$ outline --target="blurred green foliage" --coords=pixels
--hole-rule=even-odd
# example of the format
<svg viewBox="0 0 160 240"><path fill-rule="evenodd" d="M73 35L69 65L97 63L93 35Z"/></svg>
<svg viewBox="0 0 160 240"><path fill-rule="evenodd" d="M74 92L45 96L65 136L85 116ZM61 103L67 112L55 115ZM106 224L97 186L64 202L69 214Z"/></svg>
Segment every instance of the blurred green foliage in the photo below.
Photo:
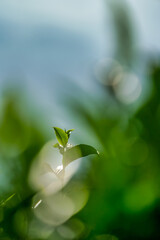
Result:
<svg viewBox="0 0 160 240"><path fill-rule="evenodd" d="M159 197L160 195L160 174L159 176L160 162L159 136L160 130L160 100L159 96L160 84L160 65L152 64L150 67L150 78L153 84L152 94L144 105L139 108L133 116L127 115L123 108L122 114L109 115L106 110L106 103L95 105L95 111L91 111L86 107L77 103L72 110L79 118L83 118L93 133L97 142L99 143L100 157L93 157L84 161L81 168L71 181L77 180L83 182L89 191L89 199L85 207L78 213L62 225L54 228L35 219L31 206L32 198L35 194L28 183L28 174L32 163L35 157L43 145L48 139L41 129L37 127L36 123L30 116L31 113L26 109L17 95L9 94L6 99L2 99L0 125L0 207L0 239L8 240L13 239L17 240L28 239L93 239L151 240L160 238L159 227L160 205ZM31 222L34 227L31 231Z"/></svg>
<svg viewBox="0 0 160 240"><path fill-rule="evenodd" d="M26 239L26 228L30 211L31 196L33 195L33 192L28 185L28 175L30 168L33 159L40 149L46 140L46 138L42 131L36 126L36 122L33 122L29 112L24 109L25 105L22 104L21 99L15 92L13 93L9 92L11 93L7 93L5 98L1 99L2 104L1 106L0 129L0 200L0 239Z"/></svg>
<svg viewBox="0 0 160 240"><path fill-rule="evenodd" d="M109 116L106 111L106 104L98 106L95 112L95 115L90 113L85 107L80 106L75 108L80 115L85 117L86 120L98 139L102 149L101 160L93 160L92 165L89 171L87 181L91 189L89 202L80 214L82 218L91 228L92 235L103 233L113 233L121 239L159 239L159 222L158 218L160 213L159 196L160 193L159 188L160 181L159 172L160 167L159 136L160 127L159 114L160 98L159 100L160 66L156 64L151 64L149 76L153 84L152 94L145 104L139 108L135 114L126 118L127 108L125 112L122 106L122 112L118 117Z"/></svg>

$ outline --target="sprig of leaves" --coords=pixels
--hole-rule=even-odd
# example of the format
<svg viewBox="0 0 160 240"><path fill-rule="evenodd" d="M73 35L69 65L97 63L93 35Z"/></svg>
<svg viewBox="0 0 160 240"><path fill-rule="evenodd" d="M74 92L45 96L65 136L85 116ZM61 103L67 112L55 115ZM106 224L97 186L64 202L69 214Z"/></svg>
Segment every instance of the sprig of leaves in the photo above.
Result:
<svg viewBox="0 0 160 240"><path fill-rule="evenodd" d="M59 148L60 153L63 155L62 163L64 168L69 164L74 161L80 158L93 154L99 154L97 150L93 147L89 145L83 144L81 144L74 146L68 143L68 141L70 137L71 132L75 130L73 129L71 129L67 130L67 131L57 127L53 127L58 141L53 147L58 148Z"/></svg>

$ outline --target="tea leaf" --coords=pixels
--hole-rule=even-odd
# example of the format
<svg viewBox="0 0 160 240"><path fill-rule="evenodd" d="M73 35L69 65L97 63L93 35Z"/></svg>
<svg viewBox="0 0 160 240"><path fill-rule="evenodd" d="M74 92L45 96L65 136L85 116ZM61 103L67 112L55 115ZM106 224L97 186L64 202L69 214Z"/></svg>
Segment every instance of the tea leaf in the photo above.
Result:
<svg viewBox="0 0 160 240"><path fill-rule="evenodd" d="M56 136L59 143L61 145L64 147L65 147L68 141L68 136L66 132L62 129L57 127L53 127L55 131Z"/></svg>
<svg viewBox="0 0 160 240"><path fill-rule="evenodd" d="M66 132L68 136L68 138L69 138L72 131L74 131L74 129L70 129L66 131Z"/></svg>
<svg viewBox="0 0 160 240"><path fill-rule="evenodd" d="M91 146L90 145L80 144L78 145L77 145L69 149L65 152L64 151L63 160L63 164L65 167L70 163L75 160L92 154L98 154L97 150Z"/></svg>

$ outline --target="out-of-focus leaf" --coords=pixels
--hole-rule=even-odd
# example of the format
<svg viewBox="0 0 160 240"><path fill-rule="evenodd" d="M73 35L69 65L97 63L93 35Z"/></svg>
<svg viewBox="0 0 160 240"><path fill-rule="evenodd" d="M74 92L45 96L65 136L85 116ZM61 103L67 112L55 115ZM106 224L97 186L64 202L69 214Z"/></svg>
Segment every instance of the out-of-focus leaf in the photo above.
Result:
<svg viewBox="0 0 160 240"><path fill-rule="evenodd" d="M52 127L54 128L57 139L61 146L62 145L64 147L65 147L68 141L68 136L66 132L62 129L57 127Z"/></svg>
<svg viewBox="0 0 160 240"><path fill-rule="evenodd" d="M63 160L63 164L65 167L70 163L75 160L92 154L98 154L97 150L91 146L90 145L80 144L78 145L77 145L69 149L65 152L64 151Z"/></svg>
<svg viewBox="0 0 160 240"><path fill-rule="evenodd" d="M57 143L52 146L55 148L59 148L59 144Z"/></svg>
<svg viewBox="0 0 160 240"><path fill-rule="evenodd" d="M50 165L49 163L45 162L43 169L45 173L48 172L54 172L54 171Z"/></svg>
<svg viewBox="0 0 160 240"><path fill-rule="evenodd" d="M95 240L118 240L118 238L112 235L106 234L108 235L103 234L105 235L100 235L95 237Z"/></svg>
<svg viewBox="0 0 160 240"><path fill-rule="evenodd" d="M56 177L61 178L62 174L64 173L63 169L62 167L61 169L59 165L56 170L52 169L52 168L49 163L45 163L44 168L44 173L48 172L52 173L56 175Z"/></svg>

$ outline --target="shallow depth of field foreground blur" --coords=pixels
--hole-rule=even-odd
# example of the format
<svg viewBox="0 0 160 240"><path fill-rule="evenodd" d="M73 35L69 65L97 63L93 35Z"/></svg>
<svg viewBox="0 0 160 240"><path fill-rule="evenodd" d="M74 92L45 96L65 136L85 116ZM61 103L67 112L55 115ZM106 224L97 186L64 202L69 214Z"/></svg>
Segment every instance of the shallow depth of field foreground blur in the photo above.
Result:
<svg viewBox="0 0 160 240"><path fill-rule="evenodd" d="M160 234L160 146L160 33L159 29L160 15L160 2L156 0L149 1L119 0L29 0L25 2L18 0L13 1L4 0L0 2L0 239L5 240L110 240L160 240ZM98 150L99 156L93 155L76 160L68 165L62 179L62 156L57 149L52 147L56 141L53 125L65 129L75 129L71 134L69 141L72 145L81 144L89 144Z"/></svg>

